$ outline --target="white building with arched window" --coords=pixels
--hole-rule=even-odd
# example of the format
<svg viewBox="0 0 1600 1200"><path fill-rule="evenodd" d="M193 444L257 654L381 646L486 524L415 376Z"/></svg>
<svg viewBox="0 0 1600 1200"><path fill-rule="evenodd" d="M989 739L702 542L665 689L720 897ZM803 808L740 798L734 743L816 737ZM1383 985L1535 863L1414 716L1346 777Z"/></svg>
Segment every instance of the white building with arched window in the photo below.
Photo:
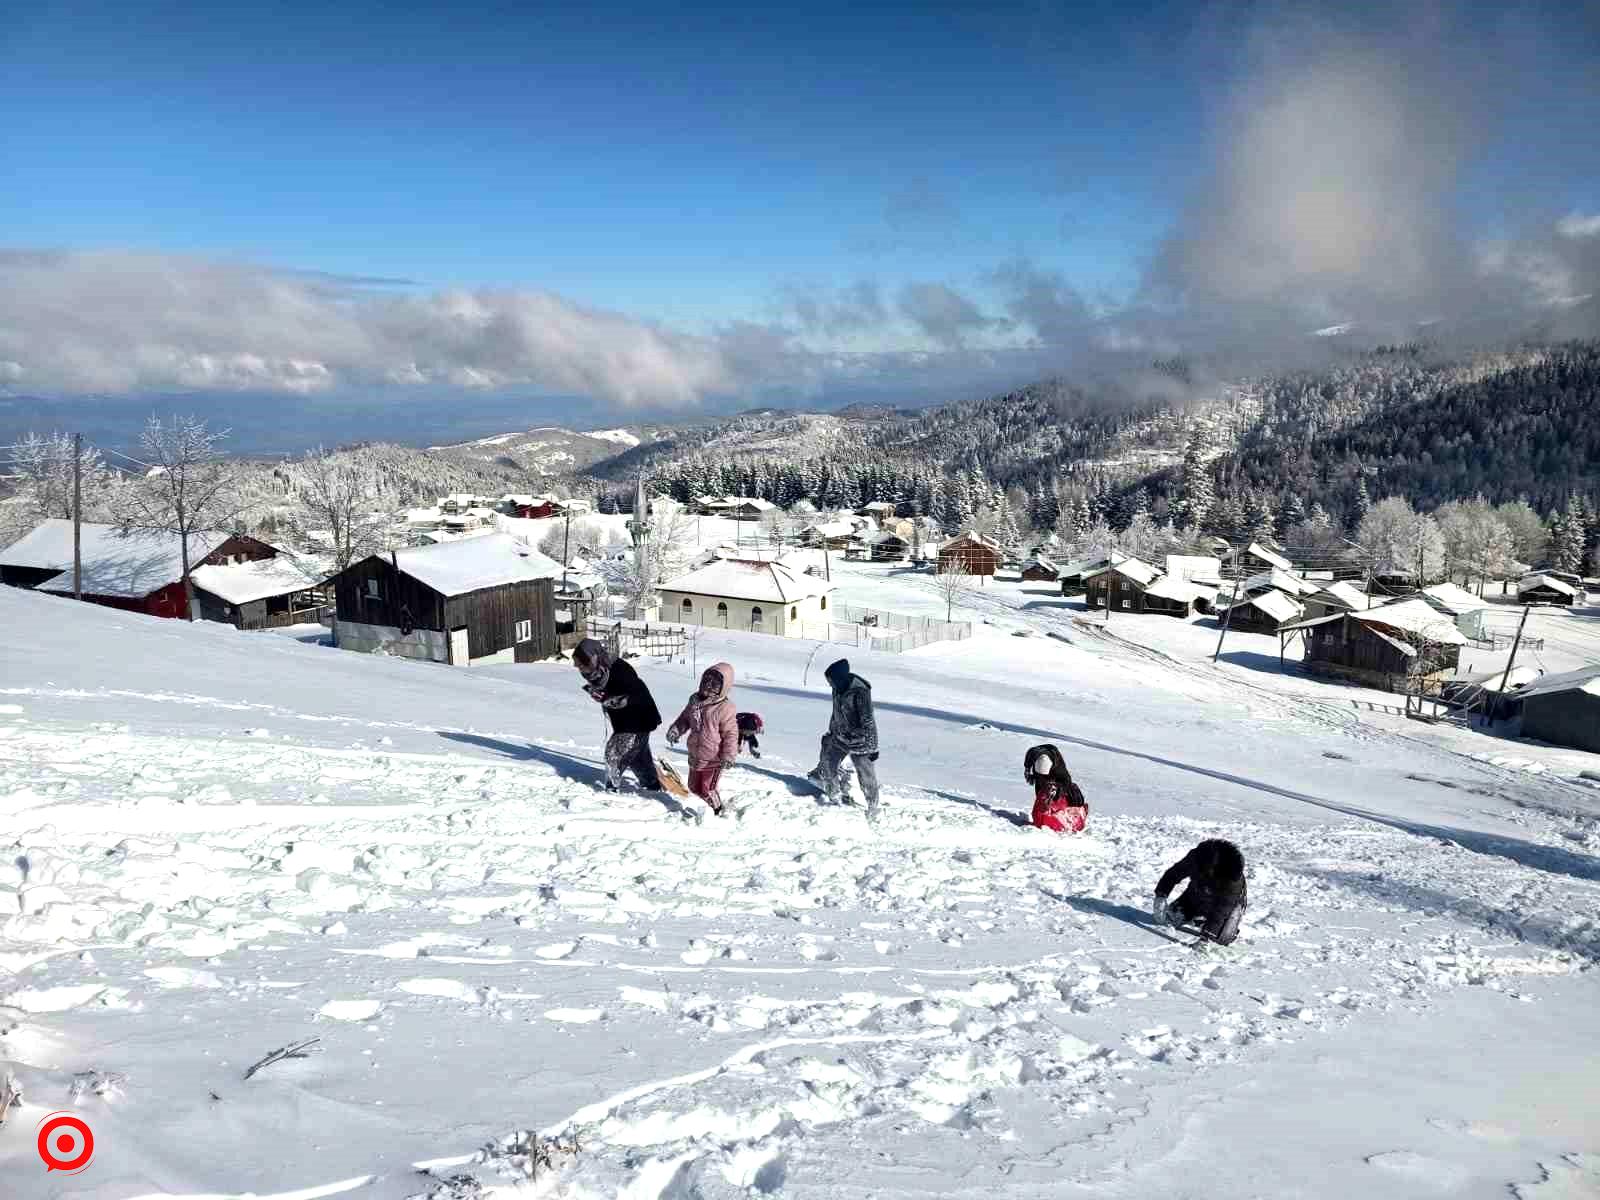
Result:
<svg viewBox="0 0 1600 1200"><path fill-rule="evenodd" d="M807 624L814 628L831 620L829 596L834 585L778 562L727 559L716 561L661 585L660 620L684 624L756 632L803 638Z"/></svg>

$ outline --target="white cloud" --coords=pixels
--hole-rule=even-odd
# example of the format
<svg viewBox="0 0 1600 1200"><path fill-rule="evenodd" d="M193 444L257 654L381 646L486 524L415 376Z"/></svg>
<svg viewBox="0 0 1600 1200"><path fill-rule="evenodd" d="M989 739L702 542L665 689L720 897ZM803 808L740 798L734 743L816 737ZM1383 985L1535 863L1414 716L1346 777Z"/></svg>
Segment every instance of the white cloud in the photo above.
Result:
<svg viewBox="0 0 1600 1200"><path fill-rule="evenodd" d="M1561 236L1574 239L1600 237L1600 214L1586 215L1574 212L1557 222L1557 231Z"/></svg>
<svg viewBox="0 0 1600 1200"><path fill-rule="evenodd" d="M39 391L129 393L151 390L271 391L306 394L376 385L416 389L431 385L478 390L519 387L591 397L625 407L684 407L752 383L749 361L738 371L718 339L692 336L539 291L457 290L415 295L380 294L310 274L149 253L0 251L0 380L22 378Z"/></svg>

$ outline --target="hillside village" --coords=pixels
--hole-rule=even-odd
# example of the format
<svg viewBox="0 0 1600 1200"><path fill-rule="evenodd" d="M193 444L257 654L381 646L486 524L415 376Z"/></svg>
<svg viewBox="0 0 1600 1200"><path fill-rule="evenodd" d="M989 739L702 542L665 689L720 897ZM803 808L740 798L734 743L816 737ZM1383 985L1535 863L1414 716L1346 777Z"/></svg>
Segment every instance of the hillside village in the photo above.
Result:
<svg viewBox="0 0 1600 1200"><path fill-rule="evenodd" d="M1180 644L1191 661L1249 662L1276 686L1293 676L1297 693L1340 685L1389 694L1381 703L1418 720L1600 753L1589 711L1600 651L1589 595L1600 583L1557 567L1504 560L1511 572L1491 581L1479 565L1459 561L1443 580L1394 553L1380 558L1352 540L1308 554L1265 539L1236 542L1191 533L1179 553L1134 553L1137 538L1099 530L1069 543L1055 530L1023 539L1008 514L963 529L888 500L828 512L802 501L785 510L761 498L703 493L681 505L665 494L645 498L654 545L653 578L637 578L630 514L596 512L592 499L548 493L458 493L426 506L354 516L371 533L344 569L335 570L333 533L313 527L280 544L244 535L207 534L190 546L194 614L249 630L321 625L334 645L459 665L531 661L566 652L585 636L678 627L688 636L711 627L893 651L970 636L974 621L1020 620L1014 633L1067 637L1109 634L1164 651ZM186 614L180 545L173 537L88 524L82 550L84 599L167 618ZM0 554L0 582L71 595L71 521L45 522ZM472 563L472 588L440 588L425 563ZM403 603L393 594L403 580L422 591ZM450 597L495 596L488 606ZM1193 633L1161 629L1174 621Z"/></svg>

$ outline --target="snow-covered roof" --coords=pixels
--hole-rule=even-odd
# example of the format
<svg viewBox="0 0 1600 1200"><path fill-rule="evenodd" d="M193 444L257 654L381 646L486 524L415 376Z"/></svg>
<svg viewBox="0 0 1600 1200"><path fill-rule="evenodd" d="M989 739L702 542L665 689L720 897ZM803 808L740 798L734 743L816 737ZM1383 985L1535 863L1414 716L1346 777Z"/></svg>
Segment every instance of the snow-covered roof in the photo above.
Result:
<svg viewBox="0 0 1600 1200"><path fill-rule="evenodd" d="M685 593L723 598L780 603L788 603L821 595L833 590L833 585L781 563L743 559L722 559L660 585L662 591Z"/></svg>
<svg viewBox="0 0 1600 1200"><path fill-rule="evenodd" d="M1537 588L1547 588L1564 594L1574 598L1578 597L1578 591L1571 585L1559 579L1547 574L1533 574L1525 577L1519 581L1518 588L1519 593Z"/></svg>
<svg viewBox="0 0 1600 1200"><path fill-rule="evenodd" d="M1054 573L1058 572L1059 568L1049 557L1041 553L1035 553L1026 565L1025 569L1037 568Z"/></svg>
<svg viewBox="0 0 1600 1200"><path fill-rule="evenodd" d="M1452 682L1471 685L1486 691L1514 691L1540 678L1539 669L1529 666L1515 666L1508 671L1504 669L1478 673L1468 676L1459 677Z"/></svg>
<svg viewBox="0 0 1600 1200"><path fill-rule="evenodd" d="M1452 582L1446 582L1423 588L1421 595L1436 608L1453 616L1478 609L1489 607L1489 603Z"/></svg>
<svg viewBox="0 0 1600 1200"><path fill-rule="evenodd" d="M1331 600L1352 611L1363 611L1370 607L1372 598L1348 581L1337 581L1322 586L1312 594L1312 598L1326 601Z"/></svg>
<svg viewBox="0 0 1600 1200"><path fill-rule="evenodd" d="M1132 557L1127 557L1108 564L1095 571L1085 573L1086 578L1113 572L1120 574L1142 586L1148 586L1161 576L1160 570L1154 566Z"/></svg>
<svg viewBox="0 0 1600 1200"><path fill-rule="evenodd" d="M1518 694L1522 698L1572 691L1582 691L1592 695L1600 696L1600 665L1591 665L1577 670L1542 676L1538 680L1523 687Z"/></svg>
<svg viewBox="0 0 1600 1200"><path fill-rule="evenodd" d="M1265 547L1259 542L1252 542L1246 549L1244 553L1255 557L1271 566L1287 572L1293 572L1293 564L1286 558L1280 554Z"/></svg>
<svg viewBox="0 0 1600 1200"><path fill-rule="evenodd" d="M1245 591L1261 591L1275 589L1291 596L1309 595L1319 590L1318 586L1300 578L1291 572L1274 567L1253 576L1245 581L1243 587Z"/></svg>
<svg viewBox="0 0 1600 1200"><path fill-rule="evenodd" d="M1146 588L1146 595L1192 605L1198 599L1215 597L1217 589L1192 581L1168 575L1157 579Z"/></svg>
<svg viewBox="0 0 1600 1200"><path fill-rule="evenodd" d="M806 527L805 534L830 539L853 536L857 530L857 526L848 520L839 519L814 523Z"/></svg>
<svg viewBox="0 0 1600 1200"><path fill-rule="evenodd" d="M1176 578L1193 582L1207 582L1215 585L1221 583L1221 559L1212 556L1182 555L1167 554L1165 561L1167 574Z"/></svg>
<svg viewBox="0 0 1600 1200"><path fill-rule="evenodd" d="M523 494L511 493L501 496L501 503L520 506L533 506L536 498L530 494Z"/></svg>
<svg viewBox="0 0 1600 1200"><path fill-rule="evenodd" d="M1406 657L1417 657L1417 650L1402 639L1390 635L1380 628L1370 626L1366 626L1369 633L1399 652Z"/></svg>
<svg viewBox="0 0 1600 1200"><path fill-rule="evenodd" d="M405 511L405 520L411 524L438 523L444 516L440 508L436 507L409 509Z"/></svg>
<svg viewBox="0 0 1600 1200"><path fill-rule="evenodd" d="M872 545L882 544L891 541L906 543L906 539L893 531L881 531L866 538L867 544Z"/></svg>
<svg viewBox="0 0 1600 1200"><path fill-rule="evenodd" d="M319 581L311 576L297 563L288 557L280 555L276 558L224 565L206 565L193 570L192 579L195 586L230 604L240 605L270 597L284 595L315 587Z"/></svg>
<svg viewBox="0 0 1600 1200"><path fill-rule="evenodd" d="M174 534L136 529L125 534L116 526L86 523L81 526L82 590L91 595L141 599L182 578L181 540ZM0 564L41 570L52 569L64 573L39 585L40 590L70 593L73 589L73 522L65 519L48 519L0 554ZM199 562L228 540L228 532L202 531L190 535L189 552L191 564Z"/></svg>
<svg viewBox="0 0 1600 1200"><path fill-rule="evenodd" d="M968 530L948 540L939 547L941 552L959 544L965 542L981 546L992 550L997 553L1003 553L1003 549L996 540L973 530Z"/></svg>
<svg viewBox="0 0 1600 1200"><path fill-rule="evenodd" d="M1127 557L1114 551L1110 554L1076 561L1068 564L1060 570L1059 579L1077 577L1096 572Z"/></svg>
<svg viewBox="0 0 1600 1200"><path fill-rule="evenodd" d="M486 588L512 583L560 576L561 566L538 551L522 545L506 534L487 534L480 537L461 539L433 546L395 551L394 561L400 571L445 596L458 596Z"/></svg>
<svg viewBox="0 0 1600 1200"><path fill-rule="evenodd" d="M1421 599L1410 598L1369 610L1351 614L1353 618L1369 625L1388 627L1441 644L1465 645L1466 641L1449 618Z"/></svg>
<svg viewBox="0 0 1600 1200"><path fill-rule="evenodd" d="M1247 607L1254 606L1278 622L1289 622L1303 614L1303 608L1296 600L1280 591L1270 590L1239 601L1230 607Z"/></svg>

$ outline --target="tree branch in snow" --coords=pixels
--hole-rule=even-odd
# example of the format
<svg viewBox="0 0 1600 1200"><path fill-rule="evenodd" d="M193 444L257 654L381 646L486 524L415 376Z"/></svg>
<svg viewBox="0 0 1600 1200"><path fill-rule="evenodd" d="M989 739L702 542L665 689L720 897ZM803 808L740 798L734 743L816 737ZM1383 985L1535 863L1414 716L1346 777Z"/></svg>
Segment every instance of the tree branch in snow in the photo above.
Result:
<svg viewBox="0 0 1600 1200"><path fill-rule="evenodd" d="M313 1037L274 1050L250 1067L245 1073L243 1079L248 1080L265 1067L287 1059L309 1058L320 1042L320 1037Z"/></svg>

